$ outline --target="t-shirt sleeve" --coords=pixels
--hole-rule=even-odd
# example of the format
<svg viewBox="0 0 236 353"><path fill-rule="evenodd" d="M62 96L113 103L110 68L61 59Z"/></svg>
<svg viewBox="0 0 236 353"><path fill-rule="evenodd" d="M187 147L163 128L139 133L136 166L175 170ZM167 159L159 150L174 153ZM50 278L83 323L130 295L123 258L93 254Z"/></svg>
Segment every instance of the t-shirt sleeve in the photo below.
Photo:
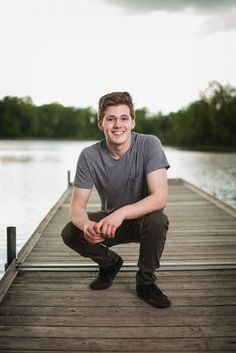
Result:
<svg viewBox="0 0 236 353"><path fill-rule="evenodd" d="M76 172L73 185L76 187L86 189L92 189L93 185L93 181L92 178L91 173L88 162L86 158L85 153L86 152L82 151L78 159L77 165Z"/></svg>
<svg viewBox="0 0 236 353"><path fill-rule="evenodd" d="M159 139L155 136L153 136L149 135L147 140L146 151L144 158L145 171L146 175L153 171L164 168L168 169L170 166L169 164L166 156L161 143Z"/></svg>

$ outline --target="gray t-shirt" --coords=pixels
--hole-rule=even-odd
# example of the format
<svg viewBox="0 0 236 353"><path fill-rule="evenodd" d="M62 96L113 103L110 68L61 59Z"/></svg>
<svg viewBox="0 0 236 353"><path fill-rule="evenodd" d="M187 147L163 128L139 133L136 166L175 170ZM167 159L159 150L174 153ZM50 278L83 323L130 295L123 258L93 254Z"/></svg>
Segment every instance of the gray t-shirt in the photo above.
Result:
<svg viewBox="0 0 236 353"><path fill-rule="evenodd" d="M106 213L110 213L123 206L134 203L148 196L148 191L146 179L146 175L153 171L163 168L169 169L169 164L159 139L156 136L140 134L132 132L132 141L129 150L119 159L114 159L108 149L105 139L95 144L84 149L81 153L78 160L76 173L73 185L78 188L89 189L95 186L101 198L102 208Z"/></svg>

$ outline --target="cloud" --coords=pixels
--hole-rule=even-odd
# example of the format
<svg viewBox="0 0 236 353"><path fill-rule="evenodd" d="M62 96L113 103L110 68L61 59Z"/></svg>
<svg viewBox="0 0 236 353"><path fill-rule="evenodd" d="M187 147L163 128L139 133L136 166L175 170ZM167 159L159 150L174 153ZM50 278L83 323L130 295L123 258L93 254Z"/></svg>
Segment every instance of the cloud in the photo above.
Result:
<svg viewBox="0 0 236 353"><path fill-rule="evenodd" d="M127 12L135 14L148 14L156 11L160 11L170 13L178 13L183 12L202 16L203 22L203 27L201 28L201 32L206 33L211 33L221 31L234 30L236 27L236 0L102 0L105 2L117 7L122 8Z"/></svg>
<svg viewBox="0 0 236 353"><path fill-rule="evenodd" d="M236 28L236 7L233 8L233 9L226 11L223 13L216 14L216 16L213 16L211 20L208 23L208 25L209 29L214 27L219 30L228 30L232 29L232 30Z"/></svg>
<svg viewBox="0 0 236 353"><path fill-rule="evenodd" d="M207 12L207 13L211 12L218 13L223 10L227 10L235 6L236 6L236 0L213 0L215 1L209 0L103 0L114 5L138 12L166 11L172 11L191 10L199 12Z"/></svg>

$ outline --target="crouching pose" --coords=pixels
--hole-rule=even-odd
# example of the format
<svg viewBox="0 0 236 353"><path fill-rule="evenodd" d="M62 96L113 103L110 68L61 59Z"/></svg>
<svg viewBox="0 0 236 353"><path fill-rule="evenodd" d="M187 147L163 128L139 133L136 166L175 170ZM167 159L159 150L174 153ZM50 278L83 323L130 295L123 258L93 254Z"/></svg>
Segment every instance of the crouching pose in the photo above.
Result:
<svg viewBox="0 0 236 353"><path fill-rule="evenodd" d="M168 218L163 212L167 201L168 191L166 170L169 165L161 144L156 136L140 134L131 131L135 126L135 115L132 99L128 92L113 92L101 97L99 101L98 118L98 126L106 138L84 149L79 157L73 187L71 206L71 220L62 231L62 237L65 244L84 257L89 257L99 265L98 277L89 285L92 290L102 290L110 287L123 262L122 258L110 248L114 245L133 242L140 242L140 248L136 278L136 290L139 297L146 302L155 307L170 307L170 300L155 283L156 278L155 272L159 267L168 228ZM86 208L93 185L97 190L101 200L101 210L97 212L87 212Z"/></svg>

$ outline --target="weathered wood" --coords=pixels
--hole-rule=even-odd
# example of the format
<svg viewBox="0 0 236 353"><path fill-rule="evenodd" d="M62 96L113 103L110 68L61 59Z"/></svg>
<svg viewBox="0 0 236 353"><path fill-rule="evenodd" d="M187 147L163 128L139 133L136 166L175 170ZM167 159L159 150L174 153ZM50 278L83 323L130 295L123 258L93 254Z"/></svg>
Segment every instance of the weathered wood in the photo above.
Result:
<svg viewBox="0 0 236 353"><path fill-rule="evenodd" d="M0 284L0 304L1 302L1 301L7 292L11 284L15 278L17 274L16 265L16 260L13 260L11 264L8 267L5 273L1 279Z"/></svg>
<svg viewBox="0 0 236 353"><path fill-rule="evenodd" d="M40 237L47 226L52 219L53 217L63 204L70 194L70 189L67 189L60 198L58 202L54 205L47 215L44 218L41 222L23 247L20 251L17 256L19 264L24 261L25 261L26 257L28 256Z"/></svg>
<svg viewBox="0 0 236 353"><path fill-rule="evenodd" d="M166 245L161 260L161 265L190 265L190 262L194 260L196 267L205 263L212 266L227 264L236 266L236 219L230 207L223 207L221 202L220 207L215 199L202 191L181 180L169 180L169 198L168 205L165 211L169 218L170 222L170 228L167 237ZM21 266L29 268L38 267L42 265L51 269L50 265L55 267L61 264L65 266L78 266L81 264L94 264L89 258L83 258L65 246L60 236L60 233L63 227L69 219L69 194L67 194L65 199L45 227L43 232L29 255ZM136 265L138 257L139 244L134 244L124 245L114 247L124 259L125 264L131 264ZM95 210L99 209L99 200L95 190L93 190L90 202L89 207Z"/></svg>
<svg viewBox="0 0 236 353"><path fill-rule="evenodd" d="M15 325L19 324L22 325L22 314L24 319L24 324L26 324L26 319L35 320L34 322L43 322L43 320L50 320L51 316L53 321L58 317L58 321L54 321L54 325L54 326L61 325L62 320L77 320L78 317L90 320L91 325L97 325L97 321L93 323L93 317L98 321L100 316L101 322L110 322L113 327L112 320L123 318L123 317L132 319L138 317L139 318L135 325L140 325L139 320L142 316L142 320L155 320L156 323L171 316L172 320L172 325L175 324L174 317L191 319L201 320L204 322L213 322L217 325L221 325L221 321L217 318L222 317L228 317L228 320L235 322L236 307L224 305L220 306L179 306L172 306L166 310L155 310L149 306L142 305L137 308L128 306L122 307L103 307L103 309L97 307L59 306L56 311L54 306L26 306L19 304L18 306L12 306L7 304L0 306L0 313L1 325L4 321L3 316L4 314L12 323L15 317L16 318ZM68 315L76 318L72 318L68 319ZM80 320L80 324L84 325L84 322ZM38 317L33 319L33 316ZM113 324L116 325L118 321Z"/></svg>
<svg viewBox="0 0 236 353"><path fill-rule="evenodd" d="M70 190L66 192L63 197L47 217L26 247L20 257L21 262L18 273L0 304L0 352L15 353L26 352L30 353L107 352L117 353L140 352L176 353L217 352L236 352L236 220L233 213L207 196L180 180L170 181L170 193L169 202L166 212L170 220L170 227L160 269L157 273L157 282L161 289L170 297L172 304L170 308L162 310L151 307L137 297L135 287L135 274L140 244L117 245L113 249L121 254L125 261L125 265L118 274L111 288L104 291L90 291L89 284L96 275L97 267L90 260L79 256L63 244L60 233L64 225L69 219ZM93 190L89 210L96 210L99 206L97 195ZM53 270L47 272L47 265ZM81 268L82 263L87 267Z"/></svg>
<svg viewBox="0 0 236 353"><path fill-rule="evenodd" d="M79 290L88 290L88 280L87 278L82 281L72 283L69 279L65 288L65 282L61 283L53 283L49 280L48 283L13 283L11 290L12 291L18 290L35 291L39 292L44 291L60 291L69 292ZM197 282L183 283L183 280L177 282L177 281L172 282L168 283L158 280L158 285L164 289L162 290L171 289L175 290L182 289L193 289L197 290L202 289L219 289L223 290L228 289L232 289L236 288L236 281L232 281L222 282L220 283L216 278L215 282ZM131 282L129 278L124 287L124 281L122 284L120 279L119 283L115 282L113 284L109 291L120 291L135 290L135 281Z"/></svg>
<svg viewBox="0 0 236 353"><path fill-rule="evenodd" d="M198 349L198 352L216 350L223 352L236 349L236 340L231 337L226 338L222 337L201 337L201 339L197 338L184 338L180 339L175 337L171 339L163 338L142 339L138 338L131 338L127 340L121 338L107 339L95 339L85 338L81 339L75 338L57 338L53 337L47 338L44 337L40 338L26 338L18 337L9 339L8 337L0 337L0 345L1 349L25 349L25 350L37 348L42 353L46 346L48 350L56 350L60 351L62 349L70 351L72 350L100 352L113 351L120 351L122 352L127 350L127 345L130 352L157 352L157 349L168 351L175 350L177 346L180 351L187 351L187 352Z"/></svg>
<svg viewBox="0 0 236 353"><path fill-rule="evenodd" d="M70 349L70 353L79 353L77 352L84 353L91 353L93 352L92 351L81 351L75 350L77 351L71 350ZM45 350L39 352L48 353L59 353L59 351L57 350L49 350L51 351ZM31 350L27 350L27 353L39 353L38 348L37 350L33 350L29 349ZM12 350L7 350L7 353L19 353L19 351L18 350L14 350L10 349ZM169 353L170 351L163 350L159 350L158 348L158 353ZM68 353L68 350L66 350L66 351L62 349L62 351L60 348L60 353ZM219 350L211 350L211 353L219 353ZM227 350L227 353L235 353L235 350ZM171 350L171 353L180 353L180 352L175 350ZM199 353L199 351L194 350L191 350L191 353ZM117 351L111 351L114 353L121 353L121 351ZM122 353L130 353L130 351L122 351ZM151 353L150 350L149 352L145 352L147 353ZM1 352L2 352L1 348L0 351ZM156 350L155 352L157 352Z"/></svg>
<svg viewBox="0 0 236 353"><path fill-rule="evenodd" d="M196 289L170 289L167 291L168 295L177 298L192 297L190 298L211 297L224 297L227 303L228 297L232 297L235 295L236 291L235 289L227 289L212 289L208 290ZM42 300L45 299L52 300L58 295L58 291L48 290L43 291L29 290L25 289L21 290L10 289L7 295L7 299L11 298L13 300L15 297L16 302L20 301L29 299L29 300L33 299L38 296L39 292ZM87 288L87 290L80 291L80 290L61 291L60 296L61 299L65 298L70 300L77 297L84 300L90 299L97 298L97 291L92 291ZM103 292L103 299L106 300L114 299L115 300L128 300L132 297L136 297L135 290L108 290ZM127 289L126 285L123 287Z"/></svg>
<svg viewBox="0 0 236 353"><path fill-rule="evenodd" d="M0 318L0 325L9 326L25 326L23 327L30 326L30 328L34 326L69 327L78 327L82 328L85 327L122 327L122 315L111 315L112 308L109 308L109 312L107 309L106 316L95 316L92 312L90 316L87 314L81 315L77 314L77 315L62 316L58 315L54 316L49 314L39 315L29 315L25 316L13 315L2 315ZM151 313L148 315L138 315L134 310L132 316L126 316L125 310L123 313L123 319L125 316L125 322L124 324L126 328L130 327L171 327L175 326L178 327L201 326L212 326L212 328L216 328L216 332L219 332L221 326L225 326L229 325L234 332L235 333L236 320L234 315L200 316L198 315L192 316L190 310L189 311L188 315L169 316L156 316ZM5 336L4 332L0 326L0 331L3 331L0 335ZM104 312L104 309L99 308L100 312Z"/></svg>
<svg viewBox="0 0 236 353"><path fill-rule="evenodd" d="M156 327L152 325L139 327L134 324L132 327L127 327L125 322L125 327L113 327L111 331L108 327L93 327L93 330L90 325L86 326L76 326L70 327L66 326L62 327L42 326L0 326L0 337L7 337L11 338L22 337L45 337L52 338L56 337L63 338L86 338L90 339L103 338L101 339L120 338L127 339L134 338L138 339L143 338L149 339L164 338L170 338L177 337L182 338L207 337L235 337L235 327L228 325L229 326L223 325L214 327L210 326L198 326L194 325L188 326L171 326L171 331L169 326L160 325Z"/></svg>
<svg viewBox="0 0 236 353"><path fill-rule="evenodd" d="M68 353L68 351L69 350L64 350L63 348L59 350L61 351L55 350L49 350L51 351L45 350L41 351L41 352L46 353ZM159 350L158 347L155 351L155 353L165 353L170 352L168 349L168 351L164 350ZM132 351L128 350L130 351L124 350L126 351L115 350L117 351L111 351L114 353L129 353ZM27 350L27 353L39 353L38 349L36 347L36 350L31 350L33 349ZM19 350L14 350L10 349L12 350L7 350L7 353L19 353ZM178 350L171 350L171 352L172 353L180 353L180 351ZM210 353L219 353L219 350L211 350ZM72 353L78 353L78 351L78 350L70 350L69 352ZM199 350L191 350L191 353L199 353ZM227 350L227 353L235 353L235 350ZM87 351L86 349L86 353L94 353L94 351ZM6 353L5 351L1 350L1 348L0 347L0 352L2 352ZM209 351L204 351L201 352L209 352ZM151 353L150 350L149 352L145 352L147 353ZM79 352L83 352L81 351L79 351ZM221 352L223 352L222 350Z"/></svg>
<svg viewBox="0 0 236 353"><path fill-rule="evenodd" d="M111 307L133 306L134 307L142 305L142 301L134 295L128 298L110 298L106 299L106 304L103 299L103 301L98 301L98 297L82 298L78 298L78 296L71 296L60 298L47 298L47 303L44 297L37 298L35 297L22 297L18 298L10 295L8 297L8 305L18 305L19 301L23 305L27 306L36 305L63 306L61 305L70 306L81 306L102 307L106 306ZM192 306L213 305L236 305L236 299L235 295L226 298L222 296L220 297L215 296L199 297L175 297L173 301L173 305L180 306L188 305Z"/></svg>
<svg viewBox="0 0 236 353"><path fill-rule="evenodd" d="M235 218L236 218L236 210L232 207L217 199L205 191L202 190L198 187L186 181L183 181L186 186L190 189L196 192L201 196L205 197L208 200L216 205L216 206L221 208L226 212Z"/></svg>

